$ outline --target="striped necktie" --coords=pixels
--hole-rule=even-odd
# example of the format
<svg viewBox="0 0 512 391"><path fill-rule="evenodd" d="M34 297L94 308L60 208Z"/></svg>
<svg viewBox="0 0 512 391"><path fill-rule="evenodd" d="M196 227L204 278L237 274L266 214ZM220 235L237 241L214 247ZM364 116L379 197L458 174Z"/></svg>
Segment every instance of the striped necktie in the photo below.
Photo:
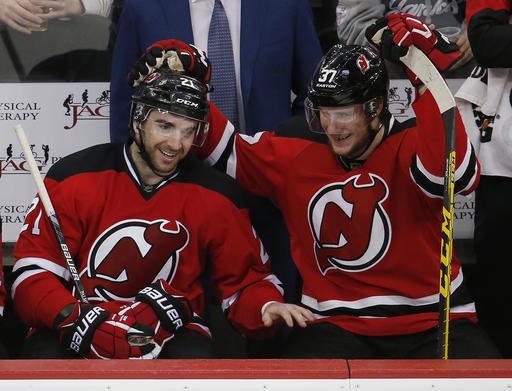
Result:
<svg viewBox="0 0 512 391"><path fill-rule="evenodd" d="M213 89L209 97L234 125L235 129L239 129L239 119L235 70L232 44L228 20L223 6L220 0L215 0L215 3L209 27L208 44L208 56L212 65L212 71L211 84Z"/></svg>

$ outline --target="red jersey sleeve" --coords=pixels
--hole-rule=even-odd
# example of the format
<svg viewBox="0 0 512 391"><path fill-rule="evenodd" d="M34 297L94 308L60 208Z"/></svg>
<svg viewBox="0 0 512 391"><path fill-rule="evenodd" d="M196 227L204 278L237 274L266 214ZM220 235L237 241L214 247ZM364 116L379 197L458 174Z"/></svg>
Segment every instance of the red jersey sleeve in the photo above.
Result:
<svg viewBox="0 0 512 391"><path fill-rule="evenodd" d="M442 197L444 180L445 164L445 131L443 121L435 100L428 90L423 95L419 97L413 105L416 116L416 127L408 131L402 150L401 158L403 167L410 170L411 177L421 189L425 193L430 197ZM456 160L455 183L455 193L466 195L472 192L477 187L480 169L474 149L469 140L457 109L456 114Z"/></svg>
<svg viewBox="0 0 512 391"><path fill-rule="evenodd" d="M290 169L290 164L298 154L311 144L311 141L297 138L286 138L286 142L282 142L283 137L277 137L273 132L265 131L257 133L253 136L246 135L236 132L233 126L215 106L211 104L209 132L206 141L200 149L196 149L194 153L208 164L226 173L237 180L242 187L254 194L275 200L279 199L279 189L286 185L284 182Z"/></svg>
<svg viewBox="0 0 512 391"><path fill-rule="evenodd" d="M71 281L70 274L66 267L64 258L61 253L52 228L40 199L36 196L29 207L22 230L14 249L14 254L16 261L13 270L15 277L12 288L14 308L21 320L28 325L37 326L52 327L55 318L65 305L76 301L65 284ZM51 179L45 178L44 182L57 213L62 229L66 234L66 242L74 260L81 237L79 225L72 222L77 214L72 203L72 198L62 185Z"/></svg>
<svg viewBox="0 0 512 391"><path fill-rule="evenodd" d="M261 319L261 308L267 301L274 301L283 302L282 290L279 280L270 271L270 262L261 242L252 226L246 209L238 209L231 204L216 213L216 219L215 224L210 225L210 234L215 238L210 241L209 255L210 263L209 267L211 283L214 295L221 301L222 309L227 312L228 318L235 328L244 335L253 336L261 336L266 335L267 331Z"/></svg>

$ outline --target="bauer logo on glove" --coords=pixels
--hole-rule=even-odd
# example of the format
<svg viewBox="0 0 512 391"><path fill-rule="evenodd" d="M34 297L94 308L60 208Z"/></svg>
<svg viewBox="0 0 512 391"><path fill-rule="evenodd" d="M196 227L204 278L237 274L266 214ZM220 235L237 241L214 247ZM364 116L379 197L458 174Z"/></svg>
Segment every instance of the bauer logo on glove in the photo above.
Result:
<svg viewBox="0 0 512 391"><path fill-rule="evenodd" d="M80 324L75 326L74 331L71 337L71 341L69 343L69 348L74 351L78 353L81 351L82 342L84 341L84 337L86 336L89 329L94 328L100 323L108 317L108 312L100 307L94 306L89 311L85 312L83 317L79 321Z"/></svg>
<svg viewBox="0 0 512 391"><path fill-rule="evenodd" d="M166 296L164 296L162 292L150 286L140 291L138 294L145 295L153 300L167 316L174 326L175 330L177 330L182 327L184 324L176 307L176 301Z"/></svg>
<svg viewBox="0 0 512 391"><path fill-rule="evenodd" d="M165 281L161 279L160 280L141 290L136 296L136 300L148 304L153 310L162 323L162 326L173 333L185 326L192 320L193 312L189 302L184 296L173 294L173 288Z"/></svg>

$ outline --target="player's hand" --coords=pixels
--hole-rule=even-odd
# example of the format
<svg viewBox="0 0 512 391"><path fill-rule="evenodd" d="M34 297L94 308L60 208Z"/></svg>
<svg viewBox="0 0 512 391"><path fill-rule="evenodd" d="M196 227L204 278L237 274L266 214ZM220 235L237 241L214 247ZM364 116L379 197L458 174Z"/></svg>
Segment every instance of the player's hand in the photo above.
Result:
<svg viewBox="0 0 512 391"><path fill-rule="evenodd" d="M130 316L111 313L98 305L81 306L76 304L72 313L59 325L61 343L65 348L69 349L86 358L113 359L142 358L150 359L155 358L159 354L158 346L153 343L154 332L151 327L137 323L136 319Z"/></svg>
<svg viewBox="0 0 512 391"><path fill-rule="evenodd" d="M32 4L30 0L0 0L0 21L1 21L11 28L22 33L31 34L31 29L36 29L43 23L42 14L42 9L36 5Z"/></svg>
<svg viewBox="0 0 512 391"><path fill-rule="evenodd" d="M289 327L293 327L294 323L295 323L301 327L306 327L308 321L310 322L315 320L313 313L308 309L292 304L272 302L265 306L262 315L262 321L266 327L270 327L276 324L284 323Z"/></svg>
<svg viewBox="0 0 512 391"><path fill-rule="evenodd" d="M49 11L41 16L42 18L47 20L71 16L81 16L85 11L84 7L81 0L31 0L33 4L38 6L47 8Z"/></svg>
<svg viewBox="0 0 512 391"><path fill-rule="evenodd" d="M466 64L474 58L473 54L467 35L467 31L459 35L453 42L457 45L459 49L463 54L461 58L455 63L453 67L457 68Z"/></svg>
<svg viewBox="0 0 512 391"><path fill-rule="evenodd" d="M142 290L136 295L136 300L146 304L151 308L161 322L162 327L174 334L183 327L187 325L192 320L193 314L193 310L188 301L184 296L180 295L165 281L161 279Z"/></svg>
<svg viewBox="0 0 512 391"><path fill-rule="evenodd" d="M139 301L135 301L122 306L118 312L121 315L127 315L135 319L137 323L138 323L150 326L154 332L153 341L158 347L152 353L158 356L165 343L166 343L173 338L174 334L163 327L160 320L150 305Z"/></svg>
<svg viewBox="0 0 512 391"><path fill-rule="evenodd" d="M177 72L181 72L202 82L208 85L211 75L211 69L210 62L205 53L194 46L175 39L159 41L148 47L145 52L139 59L134 66L128 76L129 82L133 87L137 86L146 76L162 66L167 66L168 68Z"/></svg>
<svg viewBox="0 0 512 391"><path fill-rule="evenodd" d="M440 72L446 71L463 56L462 52L458 50L458 46L436 30L432 30L424 23L419 19L412 15L401 13L397 13L379 19L366 29L365 34L368 40L380 48L382 56L386 59L393 62L400 63L400 57L404 56L407 52L409 47L413 45L425 53ZM407 69L408 76L413 84L419 84L419 79Z"/></svg>

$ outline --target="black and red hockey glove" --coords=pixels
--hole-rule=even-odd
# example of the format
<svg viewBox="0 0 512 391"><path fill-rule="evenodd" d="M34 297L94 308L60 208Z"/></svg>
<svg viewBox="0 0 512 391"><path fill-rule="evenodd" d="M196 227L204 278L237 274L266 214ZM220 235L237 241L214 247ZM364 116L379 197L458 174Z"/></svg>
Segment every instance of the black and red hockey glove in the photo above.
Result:
<svg viewBox="0 0 512 391"><path fill-rule="evenodd" d="M453 66L463 55L456 44L451 42L443 35L435 30L431 30L428 26L415 16L403 13L395 13L379 19L366 29L365 34L368 41L377 45L380 49L382 56L391 62L400 63L400 58L406 54L409 46L413 45L425 53L440 72L444 72ZM417 77L407 67L405 70L413 85L417 85L421 83Z"/></svg>
<svg viewBox="0 0 512 391"><path fill-rule="evenodd" d="M173 333L185 326L192 320L193 315L193 311L188 301L184 296L178 295L166 281L161 279L143 289L136 295L135 299L150 306L158 318L161 322L163 328Z"/></svg>
<svg viewBox="0 0 512 391"><path fill-rule="evenodd" d="M192 45L175 39L169 39L156 42L147 48L144 54L137 61L128 75L128 79L131 86L135 87L148 75L162 66L166 66L170 69L181 73L181 72L202 82L208 85L211 75L211 67L210 62L205 53Z"/></svg>
<svg viewBox="0 0 512 391"><path fill-rule="evenodd" d="M116 313L111 313L99 305L92 305L82 306L77 303L72 310L70 315L56 327L60 330L60 341L65 348L73 351L84 358L99 359L155 358L160 351L159 347L153 342L154 332L151 327L139 323L133 317Z"/></svg>
<svg viewBox="0 0 512 391"><path fill-rule="evenodd" d="M162 323L151 306L140 301L134 301L123 306L117 314L127 315L135 319L139 323L149 326L154 331L153 342L159 347L158 354L166 342L173 338L174 334L173 332L169 331L162 326Z"/></svg>

